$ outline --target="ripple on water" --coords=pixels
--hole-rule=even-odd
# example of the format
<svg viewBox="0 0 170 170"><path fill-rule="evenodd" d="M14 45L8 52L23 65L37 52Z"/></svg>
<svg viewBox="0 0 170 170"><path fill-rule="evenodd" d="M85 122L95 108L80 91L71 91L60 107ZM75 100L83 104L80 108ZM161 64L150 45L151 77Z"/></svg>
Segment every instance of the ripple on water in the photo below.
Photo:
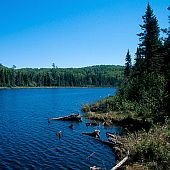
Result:
<svg viewBox="0 0 170 170"><path fill-rule="evenodd" d="M49 117L61 116L69 114L71 112L80 111L82 104L97 101L101 96L103 97L113 93L114 89L109 88L97 89L84 89L77 88L73 89L30 89L6 90L0 91L1 98L0 107L0 117L1 115L0 124L1 124L0 131L0 169L22 169L26 170L47 169L51 170L55 169L60 170L67 170L71 169L76 170L82 169L85 170L94 165L110 169L115 161L112 149L104 145L90 137L82 134L82 132L93 132L96 128L101 130L101 134L102 138L105 138L105 134L108 130L115 131L119 131L116 128L106 129L101 126L95 127L86 127L85 124L86 120L84 118L82 123L75 123L71 122L54 121L50 123L47 121ZM59 140L56 135L59 130L63 131L63 137ZM72 123L74 126L73 130L67 127ZM91 158L87 158L91 153L95 153Z"/></svg>

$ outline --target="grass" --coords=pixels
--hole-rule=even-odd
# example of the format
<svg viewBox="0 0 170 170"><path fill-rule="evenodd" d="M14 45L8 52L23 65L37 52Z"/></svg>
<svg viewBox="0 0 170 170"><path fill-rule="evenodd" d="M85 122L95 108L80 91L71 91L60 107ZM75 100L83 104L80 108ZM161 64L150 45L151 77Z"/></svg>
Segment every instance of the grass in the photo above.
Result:
<svg viewBox="0 0 170 170"><path fill-rule="evenodd" d="M167 123L163 126L158 125L153 127L152 127L148 133L144 131L143 131L136 133L131 133L126 137L127 141L126 146L125 144L126 149L130 151L130 161L134 163L142 164L149 168L150 169L162 169L167 170L170 166L170 128L169 123Z"/></svg>
<svg viewBox="0 0 170 170"><path fill-rule="evenodd" d="M98 102L94 104L88 105L84 105L83 109L87 114L87 118L103 121L107 121L112 120L112 122L125 122L129 126L133 125L133 130L138 128L138 127L142 126L146 126L148 124L138 124L141 122L147 120L151 120L151 126L147 130L143 130L143 127L142 127L137 131L133 131L133 133L129 133L122 138L123 148L130 153L129 158L130 158L127 165L125 169L131 170L135 170L156 169L165 170L170 167L170 125L169 121L164 122L161 124L156 121L155 123L153 118L149 118L140 116L143 111L143 107L139 107L137 103L128 101L121 99L117 96L113 97L109 97ZM147 116L147 108L144 112L145 112ZM135 121L128 122L133 119ZM120 124L123 125L125 124Z"/></svg>

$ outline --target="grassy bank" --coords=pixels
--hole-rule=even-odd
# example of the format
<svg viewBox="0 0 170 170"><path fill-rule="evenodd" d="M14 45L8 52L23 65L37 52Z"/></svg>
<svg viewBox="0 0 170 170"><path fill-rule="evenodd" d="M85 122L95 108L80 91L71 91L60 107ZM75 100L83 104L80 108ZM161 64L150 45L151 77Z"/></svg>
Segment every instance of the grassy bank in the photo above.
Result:
<svg viewBox="0 0 170 170"><path fill-rule="evenodd" d="M118 136L119 143L121 143L117 151L117 147L115 152L118 156L118 161L124 158L129 151L129 158L124 167L124 169L164 169L168 169L170 160L170 143L169 145L170 137L170 126L167 114L159 114L159 119L155 117L151 117L141 116L140 111L141 111L137 103L127 102L129 101L121 100L116 96L114 97L109 97L93 104L89 104L84 105L83 110L86 114L87 118L94 120L98 120L103 122L103 125L109 126L112 125L117 125L123 127L126 132L124 136Z"/></svg>
<svg viewBox="0 0 170 170"><path fill-rule="evenodd" d="M126 146L124 147L130 151L129 162L129 166L126 167L131 168L133 168L133 164L137 164L146 169L146 168L151 169L158 169L165 170L169 168L170 166L170 142L169 144L170 138L170 127L167 122L166 124L162 126L158 125L155 125L150 129L148 133L145 131L140 131L137 133L129 133L126 138L127 140Z"/></svg>
<svg viewBox="0 0 170 170"><path fill-rule="evenodd" d="M109 97L94 104L86 105L83 107L83 111L91 113L87 116L91 119L97 119L103 121L104 125L109 125L114 124L122 126L129 133L124 137L125 141L122 141L123 149L116 149L116 154L120 156L123 150L129 150L130 156L129 154L128 164L130 169L169 169L170 165L167 164L170 162L169 135L170 102L170 49L170 35L168 30L165 38L160 37L160 30L158 22L149 3L147 5L145 14L142 16L143 24L140 25L142 31L138 34L139 40L139 44L136 51L134 64L132 64L130 51L128 49L125 59L125 64L123 81L122 82L115 97ZM132 166L129 164L132 163ZM115 137L117 141L117 137Z"/></svg>

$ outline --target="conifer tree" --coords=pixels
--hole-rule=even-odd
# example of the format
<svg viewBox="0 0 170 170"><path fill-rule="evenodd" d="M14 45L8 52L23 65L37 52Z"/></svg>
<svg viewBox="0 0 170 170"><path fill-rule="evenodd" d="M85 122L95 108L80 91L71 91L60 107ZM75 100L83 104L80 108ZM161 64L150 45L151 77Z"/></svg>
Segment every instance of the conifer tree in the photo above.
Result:
<svg viewBox="0 0 170 170"><path fill-rule="evenodd" d="M164 65L165 63L164 69L165 77L167 82L166 89L168 93L167 104L168 102L169 104L170 100L170 25L167 32L167 38L165 39L164 48L165 51L164 56ZM168 104L167 106L167 110L170 114L170 105ZM169 14L168 18L169 26L170 24L170 16ZM170 10L170 5L168 8L169 12Z"/></svg>
<svg viewBox="0 0 170 170"><path fill-rule="evenodd" d="M140 42L139 46L141 50L142 57L145 58L145 70L148 72L159 72L161 68L163 62L161 57L159 53L159 43L160 45L159 36L160 30L158 25L158 21L155 15L154 14L152 9L149 3L148 3L145 15L142 18L144 23L141 25L140 26L142 30L143 31L139 34L138 34Z"/></svg>
<svg viewBox="0 0 170 170"><path fill-rule="evenodd" d="M129 48L126 55L126 59L124 60L126 60L124 72L125 77L129 77L131 72L132 66L131 60L131 56L129 50Z"/></svg>
<svg viewBox="0 0 170 170"><path fill-rule="evenodd" d="M133 68L133 76L137 75L141 75L142 74L144 70L143 71L144 58L142 57L141 50L138 46L135 54L135 56L136 56L134 60L135 60L135 62Z"/></svg>

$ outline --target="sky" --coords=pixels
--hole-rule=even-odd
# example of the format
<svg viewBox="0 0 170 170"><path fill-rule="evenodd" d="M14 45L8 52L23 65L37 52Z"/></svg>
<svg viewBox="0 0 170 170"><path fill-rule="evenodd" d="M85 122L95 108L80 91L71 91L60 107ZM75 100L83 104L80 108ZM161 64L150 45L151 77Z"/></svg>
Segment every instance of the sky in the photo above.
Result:
<svg viewBox="0 0 170 170"><path fill-rule="evenodd" d="M142 17L145 13L148 0L1 0L0 3L0 63L8 67L12 67L14 64L18 68L22 68L29 67L34 68L51 67L53 62L58 67L81 67L104 64L105 65L124 65L127 51L129 49L133 59L139 39L136 34L142 31L141 30L138 24L142 24ZM170 4L170 0L149 0L149 2L159 22L159 26L162 28L168 28L168 12L167 8Z"/></svg>

